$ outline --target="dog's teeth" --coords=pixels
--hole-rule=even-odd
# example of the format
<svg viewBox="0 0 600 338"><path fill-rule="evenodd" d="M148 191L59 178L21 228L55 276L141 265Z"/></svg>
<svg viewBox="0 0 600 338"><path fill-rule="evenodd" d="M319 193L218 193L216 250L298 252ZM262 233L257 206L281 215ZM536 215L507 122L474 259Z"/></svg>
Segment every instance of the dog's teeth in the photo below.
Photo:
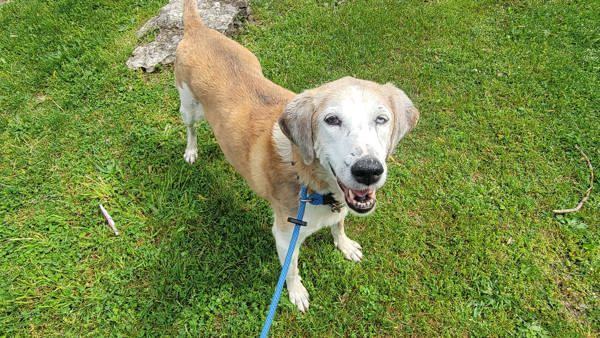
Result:
<svg viewBox="0 0 600 338"><path fill-rule="evenodd" d="M375 201L373 200L368 200L370 201L362 202L354 201L354 206L359 209L367 209L371 208L374 204Z"/></svg>

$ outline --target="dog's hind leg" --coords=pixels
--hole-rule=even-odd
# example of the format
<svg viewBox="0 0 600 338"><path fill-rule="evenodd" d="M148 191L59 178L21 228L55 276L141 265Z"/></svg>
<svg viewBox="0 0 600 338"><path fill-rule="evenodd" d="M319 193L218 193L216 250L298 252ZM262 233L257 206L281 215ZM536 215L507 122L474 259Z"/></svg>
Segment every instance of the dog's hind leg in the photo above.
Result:
<svg viewBox="0 0 600 338"><path fill-rule="evenodd" d="M183 121L187 128L187 144L184 155L185 161L191 164L194 163L197 158L197 138L195 126L195 122L202 120L204 117L204 110L202 104L193 97L193 94L187 85L182 82L180 87L178 84L177 88L179 92L180 100L180 113L181 111Z"/></svg>

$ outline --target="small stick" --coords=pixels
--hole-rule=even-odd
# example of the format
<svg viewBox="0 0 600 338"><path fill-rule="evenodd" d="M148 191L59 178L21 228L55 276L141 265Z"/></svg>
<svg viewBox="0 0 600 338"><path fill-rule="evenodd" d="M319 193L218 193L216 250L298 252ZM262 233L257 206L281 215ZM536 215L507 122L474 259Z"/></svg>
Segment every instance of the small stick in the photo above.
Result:
<svg viewBox="0 0 600 338"><path fill-rule="evenodd" d="M588 200L591 193L593 187L594 177L594 173L592 165L587 155L577 146L575 147L580 151L587 163L590 173L590 178L589 187L586 191L583 197L577 205L576 207L569 209L552 210L556 214L565 214L579 211L582 207L584 203Z"/></svg>
<svg viewBox="0 0 600 338"><path fill-rule="evenodd" d="M115 223L112 218L108 213L104 207L103 208L102 204L99 204L100 209L109 226L116 236L120 235L119 234L119 232L115 226Z"/></svg>
<svg viewBox="0 0 600 338"><path fill-rule="evenodd" d="M53 103L61 110L61 112L65 113L64 109L50 96L48 96Z"/></svg>

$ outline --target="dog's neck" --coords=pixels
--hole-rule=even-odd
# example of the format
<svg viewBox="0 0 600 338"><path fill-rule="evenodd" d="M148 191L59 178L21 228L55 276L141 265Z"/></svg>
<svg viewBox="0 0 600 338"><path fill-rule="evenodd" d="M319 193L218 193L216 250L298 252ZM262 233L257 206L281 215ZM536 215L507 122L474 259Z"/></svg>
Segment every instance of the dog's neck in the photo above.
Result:
<svg viewBox="0 0 600 338"><path fill-rule="evenodd" d="M300 182L306 185L309 189L323 194L331 192L331 188L330 183L327 182L328 173L325 168L324 169L316 158L310 165L306 165L303 161L301 156L297 147L293 146L292 145L293 163Z"/></svg>
<svg viewBox="0 0 600 338"><path fill-rule="evenodd" d="M277 122L273 128L273 137L275 148L281 159L281 162L285 165L290 165L300 184L305 184L310 190L324 194L336 191L331 186L331 179L326 168L324 168L316 158L310 165L305 164L297 146L293 145L291 141L284 135Z"/></svg>

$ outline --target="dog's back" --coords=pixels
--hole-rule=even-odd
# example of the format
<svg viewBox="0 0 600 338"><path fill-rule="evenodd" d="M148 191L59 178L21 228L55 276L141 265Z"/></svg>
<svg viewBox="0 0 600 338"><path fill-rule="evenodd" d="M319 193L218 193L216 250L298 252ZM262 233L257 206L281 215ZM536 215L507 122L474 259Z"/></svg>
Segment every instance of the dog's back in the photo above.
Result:
<svg viewBox="0 0 600 338"><path fill-rule="evenodd" d="M178 83L184 82L189 84L193 83L192 87L199 91L193 93L206 105L216 104L221 106L233 103L239 106L239 100L251 98L256 90L250 87L264 85L261 66L256 56L239 44L216 31L209 28L204 25L198 13L196 6L196 0L185 0L183 13L184 23L184 36L177 49L176 57L175 72ZM189 77L193 73L185 69L190 67L202 69L202 72L194 72L194 78Z"/></svg>
<svg viewBox="0 0 600 338"><path fill-rule="evenodd" d="M209 28L204 25L197 11L195 0L184 0L184 37L177 49L175 68L176 83L179 91L182 104L181 109L184 121L188 127L188 144L184 158L191 163L197 159L197 150L194 123L204 118L209 122L216 138L227 159L260 195L266 195L261 191L268 188L262 178L263 167L274 160L265 154L272 154L272 129L287 103L295 94L275 84L263 76L259 61L251 52L236 42Z"/></svg>

